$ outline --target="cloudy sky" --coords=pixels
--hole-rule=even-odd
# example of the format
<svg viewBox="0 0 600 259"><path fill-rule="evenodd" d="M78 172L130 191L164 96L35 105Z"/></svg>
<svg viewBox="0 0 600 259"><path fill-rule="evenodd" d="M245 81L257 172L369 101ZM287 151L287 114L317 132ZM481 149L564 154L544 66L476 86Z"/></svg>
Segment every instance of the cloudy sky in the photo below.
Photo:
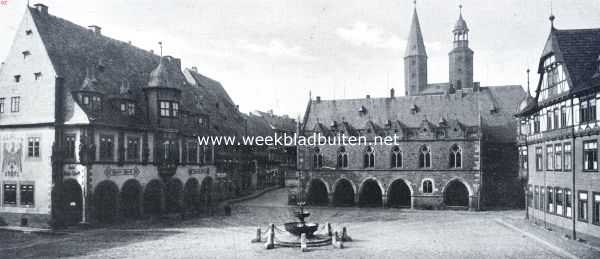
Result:
<svg viewBox="0 0 600 259"><path fill-rule="evenodd" d="M373 96L386 96L391 88L395 88L397 93L404 93L403 58L413 5L413 0L251 0L173 0L161 1L139 0L77 0L40 0L48 6L51 13L85 26L95 24L103 27L103 34L125 41L131 41L139 47L158 50L157 41L163 41L165 54L181 57L185 67L197 66L200 72L221 82L242 111L275 109L275 113L297 116L303 112L309 97L309 92L324 99L359 98L369 94ZM464 4L463 14L470 28L471 47L475 53L475 80L485 85L526 84L526 67L535 67L549 30L550 0L419 0L417 7L429 57L429 83L446 82L448 78L448 54L451 46L451 30L458 16L458 3ZM557 28L579 28L600 27L600 0L554 0L553 4ZM0 5L0 60L5 57L25 8L25 0L8 0L7 5Z"/></svg>

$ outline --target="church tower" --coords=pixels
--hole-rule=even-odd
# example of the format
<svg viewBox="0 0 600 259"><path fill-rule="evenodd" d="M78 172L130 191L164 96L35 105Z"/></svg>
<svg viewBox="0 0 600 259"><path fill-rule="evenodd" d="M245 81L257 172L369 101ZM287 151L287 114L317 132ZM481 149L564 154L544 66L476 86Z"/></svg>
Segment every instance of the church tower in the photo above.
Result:
<svg viewBox="0 0 600 259"><path fill-rule="evenodd" d="M427 86L427 56L416 8L415 6L413 15L404 59L405 81L405 95L408 96L419 95Z"/></svg>
<svg viewBox="0 0 600 259"><path fill-rule="evenodd" d="M449 80L452 87L457 90L465 88L473 88L473 51L468 47L469 39L468 34L469 30L465 21L462 16L462 4L460 7L460 16L453 30L453 49L449 54Z"/></svg>

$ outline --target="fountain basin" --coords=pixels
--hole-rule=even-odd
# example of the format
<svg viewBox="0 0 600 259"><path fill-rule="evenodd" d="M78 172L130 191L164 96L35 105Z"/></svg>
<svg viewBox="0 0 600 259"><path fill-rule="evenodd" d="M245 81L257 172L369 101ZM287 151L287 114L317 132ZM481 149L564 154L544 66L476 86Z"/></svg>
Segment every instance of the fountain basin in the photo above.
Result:
<svg viewBox="0 0 600 259"><path fill-rule="evenodd" d="M284 224L286 231L296 236L300 236L304 233L308 237L312 237L314 233L318 228L318 224L314 223L293 222L289 222Z"/></svg>

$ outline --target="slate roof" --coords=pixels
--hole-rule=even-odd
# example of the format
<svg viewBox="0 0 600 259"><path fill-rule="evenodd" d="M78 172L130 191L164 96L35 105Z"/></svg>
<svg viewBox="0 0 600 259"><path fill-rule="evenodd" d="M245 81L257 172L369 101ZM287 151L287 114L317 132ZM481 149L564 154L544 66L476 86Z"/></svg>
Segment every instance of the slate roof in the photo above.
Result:
<svg viewBox="0 0 600 259"><path fill-rule="evenodd" d="M435 126L440 126L436 124L444 119L448 123L458 123L465 127L477 127L481 124L483 135L487 140L495 142L514 142L516 138L516 124L513 115L517 110L519 102L525 97L525 91L519 86L497 86L495 87L481 87L479 91L459 91L455 94L395 97L334 100L312 100L309 104L308 113L305 115L303 129L309 131L316 129L328 128L335 120L338 125L343 122L356 129L365 129L369 123L373 123L379 128L389 124L398 125L403 128L419 128L425 120ZM365 113L358 112L360 107L366 107Z"/></svg>
<svg viewBox="0 0 600 259"><path fill-rule="evenodd" d="M405 52L405 57L410 56L427 56L426 50L418 17L416 7L413 12L412 22L411 25L407 42L407 46Z"/></svg>
<svg viewBox="0 0 600 259"><path fill-rule="evenodd" d="M553 34L557 42L559 50L573 84L572 89L573 93L581 91L593 87L600 86L599 81L592 77L598 70L598 58L600 54L600 27L593 29L583 29L563 30L553 29L551 33Z"/></svg>
<svg viewBox="0 0 600 259"><path fill-rule="evenodd" d="M288 132L295 132L296 130L296 121L293 119L287 116L279 116L272 113L272 111L270 112L255 111L256 114L260 116L267 121L271 128L275 130L283 131Z"/></svg>
<svg viewBox="0 0 600 259"><path fill-rule="evenodd" d="M147 104L144 97L143 88L154 87L176 88L182 91L180 108L182 115L205 115L209 117L210 129L202 134L242 136L246 131L245 118L239 111L221 84L191 69L181 70L181 63L179 59L167 56L162 58L154 53L136 47L129 43L116 40L56 16L42 12L30 7L30 11L52 63L59 77L63 78L67 93L91 89L101 93L106 97L101 114L87 114L94 118L94 123L128 127L147 128L149 124L145 116ZM136 100L136 116L131 117L120 112L119 105L115 101L124 97ZM181 130L199 133L194 120L183 120ZM73 115L74 97L66 93L65 102L67 106L66 119ZM86 70L91 71L86 81Z"/></svg>

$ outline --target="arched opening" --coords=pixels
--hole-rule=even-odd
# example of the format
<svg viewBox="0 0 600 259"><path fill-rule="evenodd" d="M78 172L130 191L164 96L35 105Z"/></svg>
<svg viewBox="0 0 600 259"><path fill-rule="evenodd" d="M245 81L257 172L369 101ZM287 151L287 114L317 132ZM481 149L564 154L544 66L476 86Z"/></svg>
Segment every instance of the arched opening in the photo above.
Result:
<svg viewBox="0 0 600 259"><path fill-rule="evenodd" d="M200 210L207 211L208 211L210 207L212 202L212 198L213 180L211 177L205 177L202 181L201 185L200 186Z"/></svg>
<svg viewBox="0 0 600 259"><path fill-rule="evenodd" d="M411 207L411 193L410 189L403 179L396 180L390 185L388 195L388 203L387 203L389 207L398 208L405 207Z"/></svg>
<svg viewBox="0 0 600 259"><path fill-rule="evenodd" d="M164 191L162 182L159 180L151 180L146 186L144 192L144 213L151 215L157 215L162 213L162 203L163 195Z"/></svg>
<svg viewBox="0 0 600 259"><path fill-rule="evenodd" d="M199 184L198 180L194 178L190 178L186 183L184 189L184 207L187 212L191 212L193 214L198 214L200 210L200 205L201 205L199 201L200 200L199 189Z"/></svg>
<svg viewBox="0 0 600 259"><path fill-rule="evenodd" d="M317 179L311 179L309 187L306 202L311 205L327 205L329 201L328 198L328 194L326 185L321 180Z"/></svg>
<svg viewBox="0 0 600 259"><path fill-rule="evenodd" d="M447 184L444 194L444 202L446 206L457 207L468 207L469 203L469 192L466 186L462 182L457 180L454 180Z"/></svg>
<svg viewBox="0 0 600 259"><path fill-rule="evenodd" d="M377 207L382 206L382 192L377 181L373 180L374 179L370 179L365 181L362 185L360 189L359 200L359 205L366 207Z"/></svg>
<svg viewBox="0 0 600 259"><path fill-rule="evenodd" d="M183 185L180 180L176 178L171 178L167 183L166 187L165 206L167 213L180 213L182 209L183 193Z"/></svg>
<svg viewBox="0 0 600 259"><path fill-rule="evenodd" d="M123 186L121 190L120 205L122 216L128 218L132 218L132 219L140 217L142 188L140 184L137 180L131 179L126 181Z"/></svg>
<svg viewBox="0 0 600 259"><path fill-rule="evenodd" d="M117 215L118 202L119 190L117 186L114 182L106 180L98 184L94 192L94 207L96 219L101 222L112 222L116 219Z"/></svg>
<svg viewBox="0 0 600 259"><path fill-rule="evenodd" d="M62 187L62 193L61 198L62 208L64 212L64 218L65 224L70 225L76 224L82 222L82 190L80 184L76 180L72 179L68 179L63 182Z"/></svg>
<svg viewBox="0 0 600 259"><path fill-rule="evenodd" d="M354 199L355 195L354 190L350 181L346 179L340 179L336 184L334 188L333 204L336 206L353 206L354 204Z"/></svg>

